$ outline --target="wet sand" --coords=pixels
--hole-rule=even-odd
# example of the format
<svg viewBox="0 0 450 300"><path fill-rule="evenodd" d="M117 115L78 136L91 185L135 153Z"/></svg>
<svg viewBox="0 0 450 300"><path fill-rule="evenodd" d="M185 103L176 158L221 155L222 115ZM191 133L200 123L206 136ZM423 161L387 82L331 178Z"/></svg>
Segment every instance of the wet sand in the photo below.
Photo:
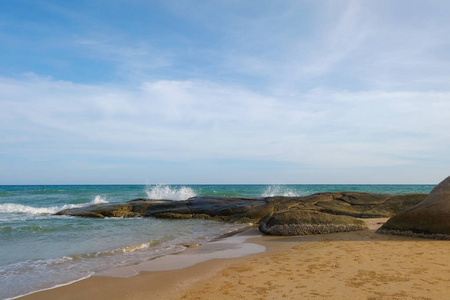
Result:
<svg viewBox="0 0 450 300"><path fill-rule="evenodd" d="M375 230L387 219L368 219L369 230L364 231L300 237L281 237L263 236L255 229L245 232L245 235L254 236L246 241L265 246L266 252L235 258L212 259L174 270L158 271L143 271L138 275L126 278L97 276L55 289L32 294L20 299L237 299L395 299L447 299L450 294L450 241L441 241L375 234ZM210 249L201 246L196 248L188 249L182 254L172 256L184 257L181 261L207 253L221 250L220 246ZM129 275L130 270L118 270L115 275L123 277ZM171 264L171 268L177 268L180 262ZM142 269L149 269L150 263Z"/></svg>

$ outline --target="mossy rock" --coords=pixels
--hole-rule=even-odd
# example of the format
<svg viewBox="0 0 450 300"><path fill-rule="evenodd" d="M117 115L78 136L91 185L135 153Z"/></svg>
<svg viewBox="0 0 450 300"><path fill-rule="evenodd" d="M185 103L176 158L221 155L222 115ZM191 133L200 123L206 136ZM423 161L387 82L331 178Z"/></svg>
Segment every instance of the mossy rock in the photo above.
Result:
<svg viewBox="0 0 450 300"><path fill-rule="evenodd" d="M260 224L259 229L262 233L273 235L290 236L301 235L318 234L338 232L343 232L367 229L366 223L358 219L349 216L339 215L334 215L315 211L301 210L295 211L288 211L267 216Z"/></svg>

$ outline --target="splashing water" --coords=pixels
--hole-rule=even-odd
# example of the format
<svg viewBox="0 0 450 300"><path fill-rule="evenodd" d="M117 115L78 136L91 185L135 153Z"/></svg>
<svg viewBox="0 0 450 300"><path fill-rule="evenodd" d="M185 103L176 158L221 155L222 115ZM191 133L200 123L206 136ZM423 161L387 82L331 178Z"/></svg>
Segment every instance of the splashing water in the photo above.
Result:
<svg viewBox="0 0 450 300"><path fill-rule="evenodd" d="M106 198L99 195L97 195L92 203L95 204L99 204L108 203L108 201L106 201Z"/></svg>
<svg viewBox="0 0 450 300"><path fill-rule="evenodd" d="M280 196L293 197L300 196L292 190L292 189L285 186L282 186L276 185L274 186L270 186L263 192L262 197L269 197Z"/></svg>
<svg viewBox="0 0 450 300"><path fill-rule="evenodd" d="M176 200L186 200L192 197L196 197L196 194L192 188L183 186L178 188L172 187L165 185L159 184L154 186L147 186L145 191L149 199L153 199Z"/></svg>
<svg viewBox="0 0 450 300"><path fill-rule="evenodd" d="M45 215L54 214L59 211L67 209L76 208L82 207L94 204L108 203L104 197L97 195L94 200L88 203L80 204L67 204L62 206L42 207L36 207L13 203L8 203L0 204L0 213L9 214L15 214L38 215Z"/></svg>
<svg viewBox="0 0 450 300"><path fill-rule="evenodd" d="M18 213L35 215L36 214L52 214L57 212L59 208L60 207L53 206L55 207L46 207L38 208L19 204L11 203L7 203L3 204L0 204L0 213Z"/></svg>

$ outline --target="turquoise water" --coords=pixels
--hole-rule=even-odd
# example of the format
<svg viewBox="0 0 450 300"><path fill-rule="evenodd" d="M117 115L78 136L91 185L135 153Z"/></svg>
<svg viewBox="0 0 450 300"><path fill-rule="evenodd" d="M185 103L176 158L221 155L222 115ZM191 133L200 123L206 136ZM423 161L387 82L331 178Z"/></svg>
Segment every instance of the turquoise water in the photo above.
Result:
<svg viewBox="0 0 450 300"><path fill-rule="evenodd" d="M246 225L224 223L205 220L165 220L149 218L119 219L121 218L91 219L51 215L60 210L73 207L79 207L96 203L108 203L128 201L137 198L184 200L197 195L257 198L272 196L299 196L328 191L355 191L396 194L411 193L429 193L434 186L428 185L183 185L64 185L44 186L0 186L0 299L11 298L38 290L49 288L84 278L113 267L134 264L160 256L185 250L185 244L206 242L226 233L232 232Z"/></svg>

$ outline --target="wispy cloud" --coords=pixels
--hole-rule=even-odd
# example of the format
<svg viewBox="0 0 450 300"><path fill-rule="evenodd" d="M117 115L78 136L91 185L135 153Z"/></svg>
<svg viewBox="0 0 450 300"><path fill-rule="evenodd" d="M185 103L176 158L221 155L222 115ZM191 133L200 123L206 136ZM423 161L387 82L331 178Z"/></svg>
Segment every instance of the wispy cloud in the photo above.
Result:
<svg viewBox="0 0 450 300"><path fill-rule="evenodd" d="M95 151L107 152L111 155L126 158L137 157L162 160L229 159L281 161L314 166L335 168L413 165L417 159L427 159L450 147L450 135L447 128L450 110L449 93L438 93L384 92L372 91L351 93L328 90L313 91L297 96L297 100L267 97L239 87L218 85L214 83L202 81L165 81L147 82L128 90L106 85L96 86L82 85L33 76L14 80L4 78L0 80L2 105L2 152L18 151L24 158L32 157L35 150L44 149L50 153L71 153L76 156L86 152ZM25 143L34 139L34 144L30 147ZM37 135L43 141L35 141Z"/></svg>
<svg viewBox="0 0 450 300"><path fill-rule="evenodd" d="M245 174L237 168L218 178L255 178L267 181L357 181L367 178L372 182L436 182L448 175L450 95L448 84L450 77L450 21L444 12L450 5L440 1L425 5L415 2L407 6L391 1L285 1L281 2L261 1L258 6L237 2L157 2L137 1L119 1L99 11L100 2L92 2L87 6L72 3L36 2L35 6L45 13L20 22L11 14L1 22L6 31L0 36L4 70L0 78L0 133L3 174L17 169L18 165L35 174L37 169L57 175L65 172L58 162L68 165L82 177L82 168L109 170L119 165L129 171L136 167L136 178L145 178L146 171L140 164L153 162L156 166L153 172L170 179L170 171L185 165L184 177L197 165L203 168L196 180L209 179L214 173L208 165L249 167ZM261 174L261 165L272 171L279 168L276 173ZM34 22L42 27L33 29ZM125 17L117 22L117 15Z"/></svg>

